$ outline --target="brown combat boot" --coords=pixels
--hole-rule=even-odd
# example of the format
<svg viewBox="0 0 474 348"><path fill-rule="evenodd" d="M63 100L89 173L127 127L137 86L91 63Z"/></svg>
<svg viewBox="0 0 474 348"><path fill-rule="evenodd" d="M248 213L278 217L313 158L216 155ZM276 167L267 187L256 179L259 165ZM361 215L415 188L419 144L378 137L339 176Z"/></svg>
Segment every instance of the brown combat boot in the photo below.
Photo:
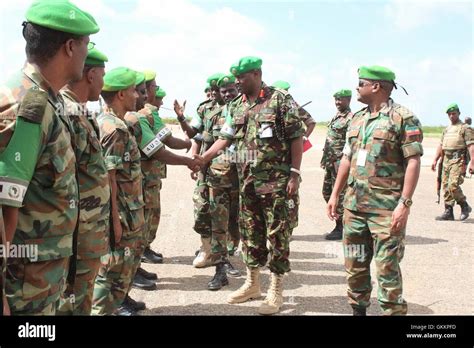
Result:
<svg viewBox="0 0 474 348"><path fill-rule="evenodd" d="M284 274L271 273L271 284L269 290L265 299L262 303L259 309L259 313L263 315L269 315L273 314L278 313L283 303L283 280Z"/></svg>
<svg viewBox="0 0 474 348"><path fill-rule="evenodd" d="M229 304L233 304L245 302L249 300L261 297L260 280L260 272L259 268L251 268L247 267L247 277L245 283L237 290L230 294L227 301Z"/></svg>
<svg viewBox="0 0 474 348"><path fill-rule="evenodd" d="M193 261L193 266L196 268L202 268L212 266L211 255L211 238L209 237L201 237L201 245L200 250L196 257Z"/></svg>

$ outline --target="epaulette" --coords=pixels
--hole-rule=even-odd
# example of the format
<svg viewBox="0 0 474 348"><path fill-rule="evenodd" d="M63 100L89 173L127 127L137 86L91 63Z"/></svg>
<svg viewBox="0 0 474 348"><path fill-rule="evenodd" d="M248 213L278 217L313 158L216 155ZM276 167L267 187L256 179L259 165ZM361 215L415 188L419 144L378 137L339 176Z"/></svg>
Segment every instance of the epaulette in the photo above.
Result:
<svg viewBox="0 0 474 348"><path fill-rule="evenodd" d="M37 88L30 88L26 93L19 106L17 116L25 119L33 123L41 124L48 102L48 93L44 91Z"/></svg>

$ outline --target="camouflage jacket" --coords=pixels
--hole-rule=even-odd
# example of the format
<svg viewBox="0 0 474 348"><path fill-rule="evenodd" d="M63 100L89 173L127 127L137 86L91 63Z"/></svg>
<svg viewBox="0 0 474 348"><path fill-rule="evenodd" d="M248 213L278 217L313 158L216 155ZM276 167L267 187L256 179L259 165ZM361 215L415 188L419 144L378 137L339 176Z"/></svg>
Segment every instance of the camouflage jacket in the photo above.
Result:
<svg viewBox="0 0 474 348"><path fill-rule="evenodd" d="M298 112L299 116L305 127L307 127L312 124L315 124L316 122L309 112L308 113L305 109L298 106Z"/></svg>
<svg viewBox="0 0 474 348"><path fill-rule="evenodd" d="M291 160L291 140L303 136L304 132L301 120L298 114L298 107L289 93L263 84L259 96L254 103L250 103L245 95L240 95L231 102L226 109L226 122L221 131L221 138L229 140L235 140L236 150L236 158L241 190L244 190L246 185L254 185L257 194L265 194L285 190L290 176Z"/></svg>
<svg viewBox="0 0 474 348"><path fill-rule="evenodd" d="M156 186L161 185L160 172L160 167L157 163L158 161L152 156L165 145L161 141L171 134L168 128L163 128L162 131L155 135L147 117L138 112L130 112L125 115L125 120L133 132L140 150L141 158L141 169L143 177L143 185L145 208L156 208L158 205L158 200Z"/></svg>
<svg viewBox="0 0 474 348"><path fill-rule="evenodd" d="M35 65L26 64L24 69L0 89L0 204L20 207L16 232L13 240L13 244L38 244L38 259L34 255L29 261L43 261L67 257L72 254L73 234L78 220L78 185L76 179L75 154L72 147L68 120L60 113L63 109L63 99L54 93Z"/></svg>
<svg viewBox="0 0 474 348"><path fill-rule="evenodd" d="M391 214L397 205L402 192L405 174L405 160L409 157L423 154L422 143L423 136L420 122L410 110L394 102L390 99L389 103L376 115L372 115L367 107L354 114L347 132L347 140L343 152L351 162L350 171L344 203L345 208L354 211L384 214ZM365 149L367 155L365 163L358 163L358 157L363 155ZM364 128L367 141L365 147L363 143ZM368 125L364 127L368 120Z"/></svg>
<svg viewBox="0 0 474 348"><path fill-rule="evenodd" d="M329 123L328 128L325 144L323 150L323 155L321 161L321 167L325 168L329 166L342 158L342 151L344 147L346 139L346 132L351 119L353 115L350 109L345 110L347 111L342 112L338 112Z"/></svg>
<svg viewBox="0 0 474 348"><path fill-rule="evenodd" d="M142 183L142 176L140 162L140 153L136 139L132 132L124 121L117 117L111 109L106 108L97 118L100 134L100 141L102 146L107 170L116 170L116 178L118 189L118 195L117 199L119 212L124 230L124 236L133 234L139 230L144 226L144 213L143 209L144 205Z"/></svg>
<svg viewBox="0 0 474 348"><path fill-rule="evenodd" d="M96 258L106 254L109 247L108 240L109 236L110 194L109 178L98 136L99 132L97 123L87 111L86 106L81 104L74 93L68 89L63 89L62 94L65 104L65 113L69 118L73 131L72 138L76 157L79 185L79 217L78 256L85 258Z"/></svg>

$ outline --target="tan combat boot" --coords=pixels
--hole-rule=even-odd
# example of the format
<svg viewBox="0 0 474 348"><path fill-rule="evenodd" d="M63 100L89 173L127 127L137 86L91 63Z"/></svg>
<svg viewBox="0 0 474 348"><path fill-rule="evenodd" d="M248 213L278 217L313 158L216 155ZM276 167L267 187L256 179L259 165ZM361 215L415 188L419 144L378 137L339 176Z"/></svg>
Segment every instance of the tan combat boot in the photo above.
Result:
<svg viewBox="0 0 474 348"><path fill-rule="evenodd" d="M260 280L260 271L258 267L252 268L247 267L247 277L245 282L240 288L229 295L227 302L231 304L241 303L249 300L261 297Z"/></svg>
<svg viewBox="0 0 474 348"><path fill-rule="evenodd" d="M269 315L273 314L278 313L283 303L283 279L284 275L282 274L280 275L275 273L271 273L271 284L269 290L265 299L259 308L259 313L263 315Z"/></svg>
<svg viewBox="0 0 474 348"><path fill-rule="evenodd" d="M193 261L193 266L196 268L202 268L212 266L211 257L211 238L209 237L201 237L201 241L202 245L201 244L200 250L196 257Z"/></svg>

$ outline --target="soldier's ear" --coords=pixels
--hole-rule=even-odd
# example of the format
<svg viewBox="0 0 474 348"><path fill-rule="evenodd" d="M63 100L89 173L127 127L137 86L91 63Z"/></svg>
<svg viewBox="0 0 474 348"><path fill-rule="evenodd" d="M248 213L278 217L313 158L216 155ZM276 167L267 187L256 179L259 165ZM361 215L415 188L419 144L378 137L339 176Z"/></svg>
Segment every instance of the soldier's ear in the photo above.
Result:
<svg viewBox="0 0 474 348"><path fill-rule="evenodd" d="M73 56L74 46L74 39L70 39L66 41L64 45L65 46L65 50L68 57L72 57Z"/></svg>

